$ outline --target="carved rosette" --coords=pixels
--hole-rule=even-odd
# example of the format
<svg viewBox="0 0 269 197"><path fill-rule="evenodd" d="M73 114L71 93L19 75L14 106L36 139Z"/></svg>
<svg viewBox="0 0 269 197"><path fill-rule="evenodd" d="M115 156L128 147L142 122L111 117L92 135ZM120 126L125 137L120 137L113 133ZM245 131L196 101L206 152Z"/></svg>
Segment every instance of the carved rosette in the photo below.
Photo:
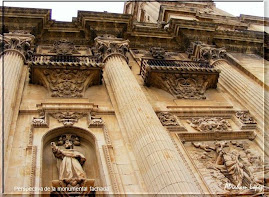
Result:
<svg viewBox="0 0 269 197"><path fill-rule="evenodd" d="M23 34L20 32L12 32L14 33L10 33L4 34L4 39L2 40L0 40L1 49L0 50L5 50L0 52L11 51L16 51L20 53L25 61L31 60L33 55L33 51L31 47L32 42L34 38L34 36L30 34Z"/></svg>
<svg viewBox="0 0 269 197"><path fill-rule="evenodd" d="M126 54L129 50L129 40L125 40L120 38L117 38L111 35L106 35L102 36L98 36L96 39L95 37L95 48L97 49L99 58L99 61L105 62L109 56L114 55L119 55L126 59L127 62L128 60Z"/></svg>
<svg viewBox="0 0 269 197"><path fill-rule="evenodd" d="M50 113L50 115L54 118L58 120L58 122L60 122L65 126L67 127L75 125L73 124L79 121L78 120L87 115L87 113L83 112L56 112L54 113Z"/></svg>
<svg viewBox="0 0 269 197"><path fill-rule="evenodd" d="M256 129L257 122L255 120L250 114L248 111L237 111L235 115L240 124L242 130L243 129Z"/></svg>
<svg viewBox="0 0 269 197"><path fill-rule="evenodd" d="M85 85L87 79L87 81L93 77L90 77L94 74L89 70L84 71L86 70L68 69L59 69L53 70L49 69L45 69L43 72L45 77L48 82L50 91L52 92L51 96L54 97L58 97L73 98L82 97L85 86L89 86L90 85Z"/></svg>
<svg viewBox="0 0 269 197"><path fill-rule="evenodd" d="M208 45L203 43L199 41L195 41L197 42L192 42L190 46L187 50L188 55L189 53L189 58L190 58L195 61L207 61L214 60L223 59L226 57L227 53L225 49L223 48L216 48L216 46L212 45Z"/></svg>
<svg viewBox="0 0 269 197"><path fill-rule="evenodd" d="M192 118L192 119L187 121L190 125L192 127L196 130L202 132L231 132L232 130L230 123L226 120L222 118L218 118L214 117L215 118Z"/></svg>
<svg viewBox="0 0 269 197"><path fill-rule="evenodd" d="M206 99L205 92L207 88L208 83L207 76L187 74L172 74L165 73L158 75L155 80L157 81L155 86L165 90L170 93L175 97L178 99Z"/></svg>

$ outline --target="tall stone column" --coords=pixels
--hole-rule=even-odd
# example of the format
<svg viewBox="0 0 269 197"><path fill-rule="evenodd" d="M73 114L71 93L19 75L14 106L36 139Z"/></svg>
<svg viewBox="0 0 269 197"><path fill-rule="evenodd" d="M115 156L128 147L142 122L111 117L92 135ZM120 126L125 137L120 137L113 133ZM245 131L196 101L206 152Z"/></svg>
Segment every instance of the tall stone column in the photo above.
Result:
<svg viewBox="0 0 269 197"><path fill-rule="evenodd" d="M18 111L15 111L15 106L17 98L18 92L19 81L20 81L23 68L25 61L30 57L32 53L30 49L30 45L33 40L34 36L29 34L15 33L4 34L4 39L1 41L4 51L2 51L1 56L0 65L3 70L4 76L4 106L4 148L6 153L7 142L8 140L14 114L18 113Z"/></svg>
<svg viewBox="0 0 269 197"><path fill-rule="evenodd" d="M106 73L116 100L121 118L126 129L130 143L133 149L137 162L141 174L147 187L148 193L157 194L190 194L201 193L192 175L186 166L187 165L180 156L173 144L170 137L165 129L160 122L129 67L127 62L126 53L128 50L128 41L111 37L97 37L95 40L97 49L101 54L101 58L105 65L104 71Z"/></svg>

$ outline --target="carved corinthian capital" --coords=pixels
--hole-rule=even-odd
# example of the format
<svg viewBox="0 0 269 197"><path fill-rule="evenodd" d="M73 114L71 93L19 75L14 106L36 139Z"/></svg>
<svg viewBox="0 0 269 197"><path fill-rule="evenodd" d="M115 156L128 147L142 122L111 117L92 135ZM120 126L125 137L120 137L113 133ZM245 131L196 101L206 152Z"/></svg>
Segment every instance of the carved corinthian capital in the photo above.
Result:
<svg viewBox="0 0 269 197"><path fill-rule="evenodd" d="M1 52L10 51L14 51L19 52L20 56L21 54L23 58L25 60L30 60L32 57L33 52L31 48L32 43L34 39L34 36L28 33L14 32L12 33L8 33L4 34L3 38L0 42L1 42L1 50L5 50Z"/></svg>
<svg viewBox="0 0 269 197"><path fill-rule="evenodd" d="M99 60L105 62L108 57L112 55L119 55L123 57L127 60L129 60L128 59L125 53L129 51L129 40L125 40L120 38L117 38L111 35L105 35L103 36L99 36L96 38L95 39L95 46L98 52L99 58Z"/></svg>

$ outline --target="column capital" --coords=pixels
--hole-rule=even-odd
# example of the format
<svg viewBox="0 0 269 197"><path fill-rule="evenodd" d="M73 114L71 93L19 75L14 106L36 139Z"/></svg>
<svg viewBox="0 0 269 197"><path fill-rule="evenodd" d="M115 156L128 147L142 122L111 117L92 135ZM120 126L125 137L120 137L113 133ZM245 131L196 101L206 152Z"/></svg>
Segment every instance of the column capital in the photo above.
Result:
<svg viewBox="0 0 269 197"><path fill-rule="evenodd" d="M17 31L9 33L5 33L0 41L0 44L4 47L1 49L3 49L2 53L4 53L8 51L12 51L16 52L20 54L24 60L24 61L29 60L32 56L33 52L31 46L33 43L35 37L29 33L25 32Z"/></svg>
<svg viewBox="0 0 269 197"><path fill-rule="evenodd" d="M99 36L95 38L95 46L98 52L99 57L101 61L105 62L108 57L114 55L119 55L126 59L126 62L128 59L125 53L129 51L129 40L125 40L121 38L116 38L115 36L109 35L102 35L104 36Z"/></svg>
<svg viewBox="0 0 269 197"><path fill-rule="evenodd" d="M190 58L195 61L209 61L213 60L214 61L216 60L223 59L226 57L227 53L225 49L226 48L218 48L214 45L211 45L205 44L199 41L195 41L194 43L193 41L187 51L188 55L189 53L189 58Z"/></svg>

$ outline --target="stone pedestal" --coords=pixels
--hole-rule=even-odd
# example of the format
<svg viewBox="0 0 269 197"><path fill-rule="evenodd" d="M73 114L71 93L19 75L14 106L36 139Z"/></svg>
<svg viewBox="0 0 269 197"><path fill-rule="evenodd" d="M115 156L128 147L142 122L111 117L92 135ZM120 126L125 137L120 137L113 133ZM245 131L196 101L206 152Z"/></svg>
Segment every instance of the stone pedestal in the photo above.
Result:
<svg viewBox="0 0 269 197"><path fill-rule="evenodd" d="M96 46L102 54L102 59L105 64L105 68L104 70L107 74L109 81L117 103L120 114L131 144L142 176L147 187L148 193L159 194L190 194L201 193L187 165L178 153L170 137L158 118L143 92L130 69L125 54L128 48L128 42L124 40L107 37L96 37Z"/></svg>

